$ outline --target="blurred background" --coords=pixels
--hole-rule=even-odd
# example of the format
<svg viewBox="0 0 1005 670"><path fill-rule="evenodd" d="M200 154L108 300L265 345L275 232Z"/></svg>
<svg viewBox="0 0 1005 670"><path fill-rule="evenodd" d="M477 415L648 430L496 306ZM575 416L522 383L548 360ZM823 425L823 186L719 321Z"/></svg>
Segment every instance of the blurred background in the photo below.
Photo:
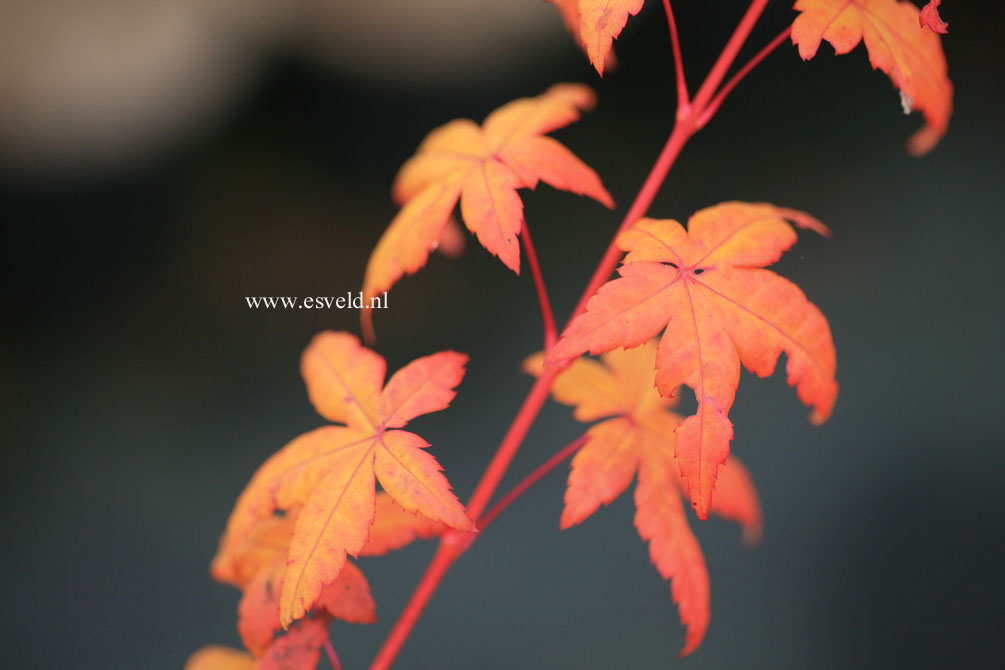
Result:
<svg viewBox="0 0 1005 670"><path fill-rule="evenodd" d="M590 83L599 93L598 109L555 135L597 170L618 202L617 212L544 186L523 198L559 318L564 320L668 134L674 109L672 65L661 4L651 1L615 44L620 67L600 80L564 30L556 8L541 2L266 0L8 0L0 3L0 265L6 297L0 333L0 420L4 548L0 555L4 664L13 668L180 668L190 653L208 642L236 646L236 590L211 582L207 567L235 498L257 466L290 438L324 423L310 408L298 372L298 355L316 331L359 329L355 311L249 310L244 296L326 296L359 290L367 255L396 211L388 194L396 170L430 129L455 117L481 118L497 106L564 80ZM807 64L786 44L742 83L707 129L688 145L649 213L682 220L697 209L729 199L766 201L807 210L833 227L832 241L806 235L779 265L829 317L838 349L842 393L831 421L815 429L781 373L761 381L743 373L734 410L734 452L747 463L761 491L766 521L762 544L745 550L735 526L694 521L712 576L712 622L704 644L692 657L674 660L684 641L675 606L633 528L630 494L571 531L557 532L566 470L555 472L508 510L448 575L399 659L402 668L797 668L999 666L1002 652L1005 437L1001 419L1002 340L1003 72L996 29L1005 19L1002 2L946 2L942 11L951 28L944 42L957 95L949 133L929 157L910 159L903 146L921 119L905 116L887 76L871 71L863 48L837 59L828 45ZM517 366L542 340L533 286L472 243L458 261L435 256L421 273L399 283L375 321L390 371L419 356L450 347L471 354L470 370L451 409L414 421L465 500L532 382ZM332 638L347 668L366 667L434 551L428 542L362 563L378 603L380 621L372 628L335 623ZM678 3L676 9L692 89L714 60L746 2ZM502 491L582 431L567 408L548 405L516 459ZM775 2L751 39L750 55L792 19L788 2Z"/></svg>

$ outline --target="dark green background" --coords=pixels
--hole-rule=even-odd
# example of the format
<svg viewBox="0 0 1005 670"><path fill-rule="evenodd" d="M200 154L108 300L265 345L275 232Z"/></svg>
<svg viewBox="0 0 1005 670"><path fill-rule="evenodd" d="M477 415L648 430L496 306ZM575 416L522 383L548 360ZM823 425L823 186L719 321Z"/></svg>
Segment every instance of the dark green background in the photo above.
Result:
<svg viewBox="0 0 1005 670"><path fill-rule="evenodd" d="M863 48L837 59L828 45L808 64L786 44L740 86L711 125L688 145L649 213L676 219L726 199L765 201L808 210L834 228L830 242L807 233L779 265L829 317L838 351L841 392L832 420L815 429L781 373L765 381L744 374L731 416L737 430L732 450L746 462L760 488L766 519L764 540L751 552L740 546L738 529L717 520L695 525L712 576L712 623L702 648L678 664L683 635L670 596L633 529L630 494L571 531L557 532L565 472L550 476L507 511L448 575L399 659L402 668L801 668L997 666L1002 657L1003 548L1002 310L1003 176L1001 3L949 2L942 9L952 28L944 43L957 93L949 134L929 157L910 159L903 146L920 119L903 117L888 78L870 70ZM476 82L423 88L374 83L279 54L239 105L213 131L140 170L73 182L23 179L5 171L0 190L5 305L0 346L0 429L3 436L2 665L19 668L180 668L188 654L208 642L239 646L234 624L238 592L210 581L206 569L234 500L258 464L289 439L319 425L298 375L298 356L313 334L325 328L358 331L354 311L249 311L246 295L336 295L359 288L368 253L395 212L388 193L395 171L430 128L458 116L480 119L499 104L561 81L587 81L599 91L598 109L556 136L597 169L619 204L617 212L547 187L524 194L527 215L559 317L564 320L668 133L674 104L671 62L659 3L651 2L618 43L620 70L599 81L571 42L550 61ZM421 273L397 285L375 323L391 370L418 356L450 347L471 354L469 372L451 409L411 424L429 442L462 500L467 497L531 383L517 363L541 344L532 280L515 276L473 242L458 262L435 257ZM379 604L377 626L334 625L333 641L348 669L366 666L434 550L428 542L387 557L361 560ZM676 3L691 86L713 61L744 3ZM566 407L548 406L517 456L504 490L581 431ZM792 14L780 2L767 13L752 42L767 42Z"/></svg>

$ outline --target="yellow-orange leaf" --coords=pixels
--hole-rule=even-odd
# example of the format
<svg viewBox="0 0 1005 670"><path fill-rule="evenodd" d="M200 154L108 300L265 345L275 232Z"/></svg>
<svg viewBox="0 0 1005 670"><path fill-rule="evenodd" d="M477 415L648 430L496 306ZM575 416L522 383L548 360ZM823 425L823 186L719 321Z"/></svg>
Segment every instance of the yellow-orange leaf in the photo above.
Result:
<svg viewBox="0 0 1005 670"><path fill-rule="evenodd" d="M589 56L586 45L583 40L580 16L579 0L547 0L557 7L568 31L571 33L579 47ZM617 62L613 51L608 44L608 51L602 68L599 68L602 77L603 72L611 71ZM612 37L617 37L617 35L612 35Z"/></svg>
<svg viewBox="0 0 1005 670"><path fill-rule="evenodd" d="M386 372L386 363L382 357L361 345L355 337L348 333L331 331L318 334L301 358L301 373L306 383L309 397L317 412L330 421L352 425L373 426L376 421L377 403Z"/></svg>
<svg viewBox="0 0 1005 670"><path fill-rule="evenodd" d="M241 566L240 552L253 530L279 510L300 509L286 558L280 597L280 619L284 627L313 609L324 589L340 577L348 555L358 555L366 544L376 509L375 480L406 510L461 530L474 531L474 526L452 492L435 459L424 449L430 445L416 435L396 429L417 415L445 408L454 397L453 389L462 379L467 356L446 351L416 360L396 373L384 388L384 360L347 334L326 332L317 336L303 354L302 369L312 403L324 416L349 423L345 426L325 426L296 438L264 463L241 495L230 518L214 566L220 575L234 580L248 569Z"/></svg>
<svg viewBox="0 0 1005 670"><path fill-rule="evenodd" d="M518 99L492 112L481 127L467 119L455 120L432 131L398 173L392 191L393 199L403 206L377 244L369 260L363 282L363 305L369 305L370 298L390 289L403 274L412 274L425 265L429 255L444 235L459 198L463 222L485 248L515 272L519 272L519 235L523 225L523 204L516 192L517 188L535 188L539 180L556 188L588 196L612 208L614 203L595 172L559 143L543 135L579 119L581 111L593 107L594 95L588 87L562 83L533 98ZM364 309L360 318L368 339L372 339L372 310Z"/></svg>
<svg viewBox="0 0 1005 670"><path fill-rule="evenodd" d="M604 354L601 361L579 358L557 376L551 390L555 400L575 407L575 417L583 422L610 417L587 430L586 441L573 458L561 520L562 529L583 521L604 504L609 504L628 487L637 472L639 477L635 495L637 509L636 525L641 537L649 543L651 559L663 577L672 581L672 597L679 606L681 622L688 628L683 654L689 653L700 643L709 622L708 574L702 553L687 523L681 501L680 469L674 458L675 431L682 418L669 410L677 400L660 395L653 383L653 362L658 349L655 340L633 349L616 349ZM718 483L712 511L747 525L760 524L760 506L746 469L731 456ZM523 367L533 374L541 374L544 356L538 354L528 358ZM715 504L721 495L724 503Z"/></svg>
<svg viewBox="0 0 1005 670"><path fill-rule="evenodd" d="M603 75L604 69L613 40L619 35L626 23L629 15L635 16L643 8L644 0L580 0L578 8L580 36L585 47L589 58L599 74Z"/></svg>
<svg viewBox="0 0 1005 670"><path fill-rule="evenodd" d="M184 666L184 670L253 670L255 666L255 660L249 653L239 650L215 645L211 645L202 648L191 655Z"/></svg>
<svg viewBox="0 0 1005 670"><path fill-rule="evenodd" d="M872 67L884 71L900 91L905 113L917 108L924 116L927 124L909 140L909 150L916 155L925 153L935 146L947 129L952 109L953 87L948 77L946 61L939 36L920 26L923 21L918 8L907 0L796 0L795 9L801 12L793 24L791 38L805 61L816 54L822 40L829 41L838 54L848 53L864 40Z"/></svg>
<svg viewBox="0 0 1005 670"><path fill-rule="evenodd" d="M690 500L702 520L709 512L718 468L727 458L733 428L727 417L739 379L740 364L758 376L770 375L781 352L786 352L788 380L805 404L814 406L810 419L816 424L828 418L837 395L835 351L826 319L794 284L760 267L774 262L797 238L786 218L801 226L826 230L810 216L768 205L733 202L701 210L691 218L687 232L677 221L642 219L618 237L618 245L628 253L616 279L605 284L589 301L586 312L574 319L550 353L548 362L563 362L588 351L595 354L621 347L634 347L665 331L655 356L656 383L663 396L672 396L679 385L688 385L696 395L698 410L678 426L676 453Z"/></svg>
<svg viewBox="0 0 1005 670"><path fill-rule="evenodd" d="M327 477L315 488L300 514L289 549L280 598L280 618L284 627L309 612L325 587L336 580L346 563L346 553L356 556L366 541L374 513L374 475L373 466L375 441L371 441L364 446L345 451Z"/></svg>
<svg viewBox="0 0 1005 670"><path fill-rule="evenodd" d="M681 622L687 626L685 644L679 655L687 655L696 649L704 637L709 621L709 578L703 553L688 525L679 495L673 486L675 480L672 459L663 451L647 450L641 461L635 495L636 510L635 524L641 537L649 543L650 558L663 578L671 580L672 599L678 606Z"/></svg>
<svg viewBox="0 0 1005 670"><path fill-rule="evenodd" d="M236 554L233 564L243 573L255 568L258 572L240 586L244 592L238 607L238 629L245 647L256 656L262 656L273 642L274 635L281 629L279 600L288 547L294 535L294 527L299 511L294 511L284 516L278 516L265 520L252 530ZM333 617L352 623L373 623L376 619L376 606L370 593L369 586L361 571L350 562L346 562L338 578L323 590L318 602L320 608Z"/></svg>

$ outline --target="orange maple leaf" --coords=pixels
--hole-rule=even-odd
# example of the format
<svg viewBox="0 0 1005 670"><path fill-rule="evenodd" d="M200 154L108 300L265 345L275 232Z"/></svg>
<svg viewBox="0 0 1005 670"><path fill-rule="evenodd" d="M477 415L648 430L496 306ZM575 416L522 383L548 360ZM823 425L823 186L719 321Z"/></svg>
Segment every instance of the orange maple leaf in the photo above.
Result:
<svg viewBox="0 0 1005 670"><path fill-rule="evenodd" d="M275 516L262 521L248 534L229 562L237 574L254 576L242 580L236 585L244 591L238 607L238 630L246 648L258 657L263 656L274 641L275 634L281 629L279 597L289 544L293 536L298 510L294 510L283 516ZM352 623L373 623L376 619L376 608L367 581L358 567L347 561L341 573L333 583L325 587L319 599L319 609L336 618Z"/></svg>
<svg viewBox="0 0 1005 670"><path fill-rule="evenodd" d="M915 109L921 110L927 124L912 136L908 144L909 151L915 155L926 153L936 145L947 129L952 110L953 88L947 73L947 65L940 38L931 31L919 28L920 10L910 2L895 0L796 0L795 9L802 12L793 23L791 37L803 59L808 60L816 54L822 39L830 42L837 54L848 53L864 40L872 67L884 71L900 91L902 104L906 114Z"/></svg>
<svg viewBox="0 0 1005 670"><path fill-rule="evenodd" d="M612 69L616 62L612 48L612 41L617 38L627 21L628 15L636 15L642 8L645 0L549 0L557 7L567 28L588 57L601 76Z"/></svg>
<svg viewBox="0 0 1005 670"><path fill-rule="evenodd" d="M617 244L628 253L619 269L620 278L608 282L588 301L587 310L572 321L548 356L548 363L564 362L588 351L594 354L644 343L666 328L655 357L655 380L661 394L670 397L681 383L693 389L698 403L697 411L677 426L676 452L688 495L700 518L707 519L719 465L727 459L733 427L727 416L739 381L740 364L759 376L770 375L782 350L788 355L787 376L803 402L814 407L810 420L817 424L828 418L837 395L835 351L826 319L795 285L772 272L760 268L776 261L796 240L796 233L786 220L826 234L827 228L807 214L770 205L732 202L701 210L690 218L687 230L674 220L641 219L617 237Z"/></svg>
<svg viewBox="0 0 1005 670"><path fill-rule="evenodd" d="M322 427L298 437L277 452L257 470L232 511L215 563L223 575L228 573L227 562L253 528L276 511L302 507L288 551L280 598L280 618L283 628L309 611L342 571L347 554L357 556L366 544L375 513L375 479L404 510L464 531L476 530L455 496L435 459L424 449L430 445L414 433L398 430L414 417L446 408L456 394L453 390L463 376L467 356L448 351L417 359L394 374L384 386L385 360L376 353L361 346L353 335L326 331L316 336L303 355L301 369L311 401L321 416L347 425Z"/></svg>
<svg viewBox="0 0 1005 670"><path fill-rule="evenodd" d="M934 32L941 34L948 34L948 24L942 20L938 9L941 4L941 0L930 0L921 10L919 16L919 24L924 27L928 27Z"/></svg>
<svg viewBox="0 0 1005 670"><path fill-rule="evenodd" d="M218 553L211 567L211 573L217 580L237 586L243 593L238 608L238 630L245 647L256 657L264 657L272 645L277 643L275 636L281 629L279 597L289 544L292 539L299 508L294 508L281 515L274 515L261 521L228 553ZM376 495L376 516L367 542L361 550L360 555L374 556L402 547L415 539L437 536L444 530L445 525L405 511L387 493L381 492ZM337 579L323 590L318 600L316 615L322 618L331 617L352 623L373 623L376 619L376 608L366 579L357 566L347 561ZM205 650L205 658L193 656L191 662L200 661L196 668L213 668L217 658L223 668L231 657L236 664L247 655L220 647L220 652Z"/></svg>
<svg viewBox="0 0 1005 670"><path fill-rule="evenodd" d="M369 306L371 298L389 289L403 274L413 274L426 264L430 251L436 248L459 199L463 222L488 251L514 271L519 273L520 253L517 238L524 224L522 201L515 191L519 188L534 189L540 180L556 188L591 197L612 208L614 203L595 172L557 141L544 135L578 119L581 111L594 106L594 92L582 85L558 84L536 98L517 99L492 112L481 127L468 119L458 119L432 131L398 173L392 191L394 200L403 206L378 242L368 262L363 283L363 304ZM372 311L364 308L360 317L367 340L373 340Z"/></svg>
<svg viewBox="0 0 1005 670"><path fill-rule="evenodd" d="M579 12L579 35L590 61L602 77L611 50L612 42L620 34L626 23L629 15L636 16L643 6L645 0L580 0L578 7Z"/></svg>
<svg viewBox="0 0 1005 670"><path fill-rule="evenodd" d="M703 554L688 525L681 501L680 469L674 459L675 429L682 417L668 410L677 400L659 395L651 378L657 346L653 340L635 349L617 349L603 355L602 363L581 357L557 376L551 391L555 400L575 407L574 417L584 422L609 417L588 429L586 441L573 458L561 520L563 530L584 520L603 504L609 504L625 490L638 472L635 500L637 510L635 522L641 537L649 543L650 557L664 579L671 580L672 598L679 607L681 623L688 628L682 656L691 652L700 644L709 623L709 578ZM762 511L747 469L732 456L722 468L711 510L721 516L740 522L748 539L756 539L760 532ZM538 354L525 361L525 368L534 375L541 372L544 355Z"/></svg>

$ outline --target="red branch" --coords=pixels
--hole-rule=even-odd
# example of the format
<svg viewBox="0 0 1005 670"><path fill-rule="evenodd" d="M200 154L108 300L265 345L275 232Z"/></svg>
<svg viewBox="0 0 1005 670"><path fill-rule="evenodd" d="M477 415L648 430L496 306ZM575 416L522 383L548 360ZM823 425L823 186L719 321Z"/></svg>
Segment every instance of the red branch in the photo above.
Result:
<svg viewBox="0 0 1005 670"><path fill-rule="evenodd" d="M550 302L541 271L537 256L526 221L524 221L520 236L521 241L525 251L525 255L532 274L540 307L544 332L544 349L549 350L557 340L557 330Z"/></svg>
<svg viewBox="0 0 1005 670"><path fill-rule="evenodd" d="M791 32L791 24L770 42L727 81L709 103L701 115L696 124L701 129L716 113L724 100L738 83L755 67L787 39Z"/></svg>
<svg viewBox="0 0 1005 670"><path fill-rule="evenodd" d="M329 637L326 636L323 647L333 670L342 670L343 667L334 649Z"/></svg>
<svg viewBox="0 0 1005 670"><path fill-rule="evenodd" d="M585 444L587 437L584 435L564 447L558 452L552 456L528 475L501 499L477 521L478 530L482 531L490 525L494 519L512 503L543 477L560 464L569 458Z"/></svg>
<svg viewBox="0 0 1005 670"><path fill-rule="evenodd" d="M784 38L780 35L739 71L713 100L714 95L764 9L769 0L753 0L687 109L680 108L672 132L620 225L618 232L625 230L646 213L685 144L715 113L732 88ZM494 509L482 519L482 514L548 396L555 377L565 366L555 365L547 367L533 385L476 487L467 508L468 515L486 526L499 513ZM390 666L449 567L473 542L476 535L449 529L442 538L438 550L373 662L370 670L386 670ZM585 310L587 302L610 277L622 254L615 241L611 241L569 320ZM678 90L686 92L675 24L669 4L665 1L674 49ZM508 504L558 463L552 461L558 454L536 470L529 478L539 475L502 502ZM528 252L528 261L536 268L536 254L532 262ZM524 249L532 248L527 235ZM572 452L571 445L559 453ZM546 295L539 288L539 298ZM546 303L542 299L542 315Z"/></svg>
<svg viewBox="0 0 1005 670"><path fill-rule="evenodd" d="M726 73L738 54L767 4L768 0L753 0L704 81L695 96L694 104L695 114L700 117L714 93L719 87Z"/></svg>
<svg viewBox="0 0 1005 670"><path fill-rule="evenodd" d="M674 62L677 93L677 118L687 117L690 113L690 103L688 90L684 73L683 64L678 32L676 23L669 0L663 0L664 9L667 18L671 41Z"/></svg>

